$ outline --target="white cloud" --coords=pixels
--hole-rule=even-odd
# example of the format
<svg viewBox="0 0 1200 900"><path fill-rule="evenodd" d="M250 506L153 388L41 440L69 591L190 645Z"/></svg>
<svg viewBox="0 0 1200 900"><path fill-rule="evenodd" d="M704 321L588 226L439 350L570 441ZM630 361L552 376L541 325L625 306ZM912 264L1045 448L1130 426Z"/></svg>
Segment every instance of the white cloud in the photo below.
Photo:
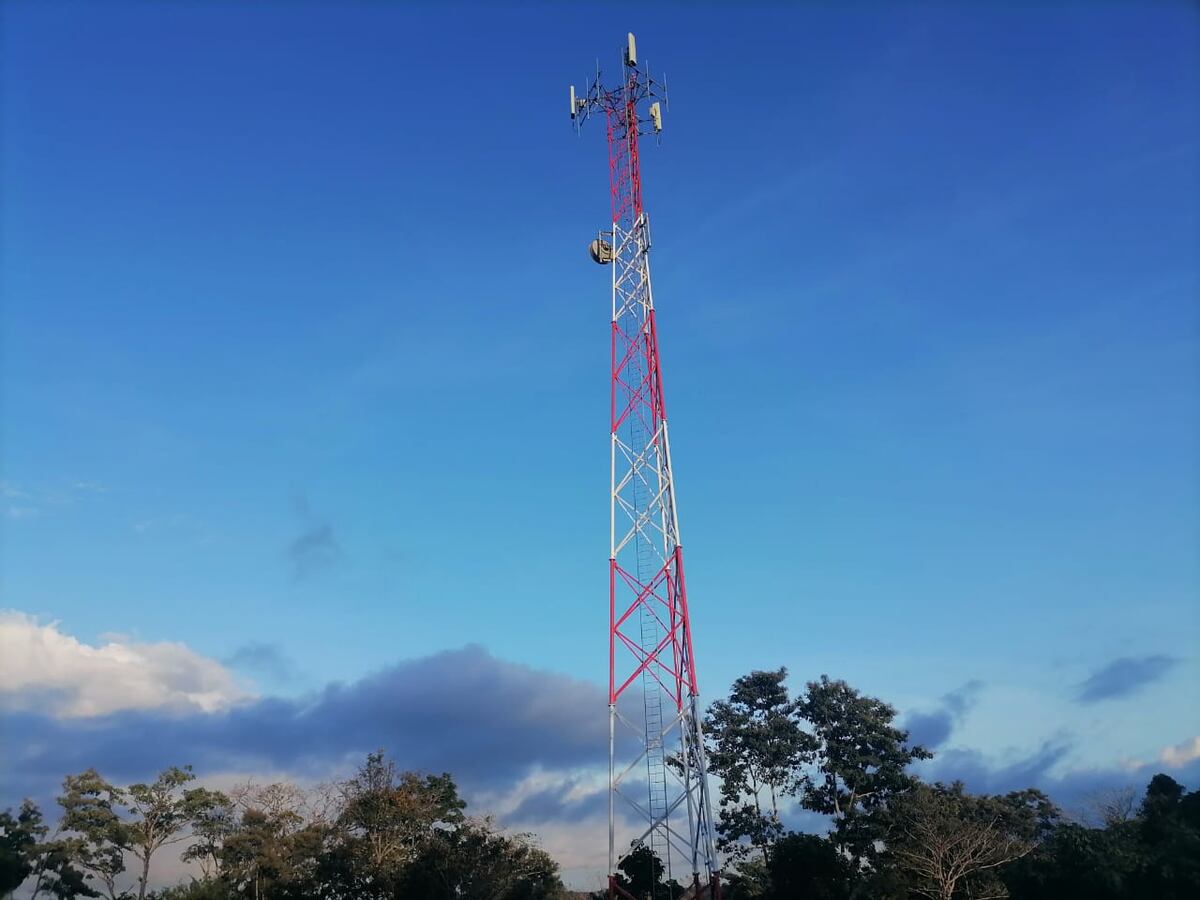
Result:
<svg viewBox="0 0 1200 900"><path fill-rule="evenodd" d="M110 489L105 485L92 481L80 481L64 482L53 488L40 488L36 486L19 486L11 482L0 480L0 508L7 518L15 520L31 518L39 515L50 508L64 508L89 495L98 495L107 493Z"/></svg>
<svg viewBox="0 0 1200 900"><path fill-rule="evenodd" d="M93 481L75 481L71 486L73 490L82 493L106 493L110 490L106 485Z"/></svg>
<svg viewBox="0 0 1200 900"><path fill-rule="evenodd" d="M118 636L99 646L88 645L60 631L55 623L41 625L36 619L18 611L0 611L0 710L34 709L61 718L99 716L123 710L170 709L213 712L250 697L237 683L234 675L217 661L198 654L179 642L140 643Z"/></svg>
<svg viewBox="0 0 1200 900"><path fill-rule="evenodd" d="M1200 758L1200 736L1195 736L1178 744L1164 748L1159 755L1159 761L1168 767L1177 768Z"/></svg>
<svg viewBox="0 0 1200 900"><path fill-rule="evenodd" d="M22 490L15 485L0 479L0 497L19 499L29 497L28 493Z"/></svg>
<svg viewBox="0 0 1200 900"><path fill-rule="evenodd" d="M1137 772L1151 766L1161 766L1171 769L1179 769L1190 763L1200 760L1200 736L1195 736L1179 743L1162 748L1159 752L1154 763L1143 758L1125 757L1118 760L1117 767L1126 772Z"/></svg>

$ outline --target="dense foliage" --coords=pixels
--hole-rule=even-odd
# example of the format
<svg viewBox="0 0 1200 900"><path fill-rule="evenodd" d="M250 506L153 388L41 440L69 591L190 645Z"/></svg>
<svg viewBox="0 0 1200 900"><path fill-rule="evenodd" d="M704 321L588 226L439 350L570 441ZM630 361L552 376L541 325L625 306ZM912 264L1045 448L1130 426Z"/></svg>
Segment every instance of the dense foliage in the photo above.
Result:
<svg viewBox="0 0 1200 900"><path fill-rule="evenodd" d="M17 814L0 813L0 898L25 883L30 897L172 900L388 900L404 896L439 900L548 900L562 895L557 864L526 835L502 834L490 820L469 818L451 776L399 772L381 753L371 754L353 778L309 793L289 784L248 785L226 793L188 786L194 777L189 768L168 768L152 783L118 788L93 770L66 777L58 802L64 814L52 835L35 805L27 801ZM180 858L198 864L201 878L157 893L148 891L153 863L162 847L181 847ZM126 861L133 861L136 871L126 872Z"/></svg>
<svg viewBox="0 0 1200 900"><path fill-rule="evenodd" d="M729 855L727 900L784 900L801 897L817 900L1000 900L1175 900L1200 896L1200 792L1188 793L1168 775L1155 775L1139 805L1133 792L1115 794L1100 803L1100 823L1090 826L1072 820L1038 790L1026 789L995 796L970 794L962 783L924 784L910 772L910 763L933 755L908 741L908 734L894 725L895 709L827 676L807 684L802 697L790 698L782 670L745 675L733 684L729 699L713 703L705 722L712 771L723 778L717 828L722 849ZM793 797L800 809L826 817L828 828L823 836L786 830L781 813L781 796Z"/></svg>
<svg viewBox="0 0 1200 900"><path fill-rule="evenodd" d="M1029 788L1000 795L971 794L961 782L925 784L911 772L913 762L932 756L895 724L896 709L828 676L807 683L801 697L790 697L785 669L747 674L735 682L728 698L713 703L704 722L711 772L719 779L718 844L726 860L724 900L1181 900L1200 897L1200 792L1190 792L1165 774L1156 775L1143 792L1118 790L1098 799L1087 825L1062 812L1040 791ZM388 900L417 897L429 900L547 900L568 897L553 859L526 834L505 834L489 820L469 817L452 776L401 772L382 753L374 753L349 780L306 791L290 784L246 785L224 793L197 786L190 767L165 769L153 782L117 787L93 769L65 777L57 802L62 814L53 829L32 801L0 814L0 896L121 900ZM674 878L646 846L633 846L619 862L615 883L628 897L673 900L691 897L690 878ZM166 847L200 872L188 883L156 892L148 889ZM808 812L812 834L790 830L785 821L799 811Z"/></svg>

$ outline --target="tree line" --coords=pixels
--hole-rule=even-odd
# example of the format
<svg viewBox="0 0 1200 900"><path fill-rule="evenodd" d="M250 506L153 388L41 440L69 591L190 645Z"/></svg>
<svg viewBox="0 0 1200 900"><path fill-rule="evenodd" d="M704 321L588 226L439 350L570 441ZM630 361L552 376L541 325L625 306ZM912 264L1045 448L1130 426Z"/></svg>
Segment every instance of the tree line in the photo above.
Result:
<svg viewBox="0 0 1200 900"><path fill-rule="evenodd" d="M1156 775L1140 795L1131 788L1095 798L1090 820L1069 815L1034 787L994 795L970 793L962 783L924 783L913 772L913 763L933 756L897 725L894 707L824 675L792 698L785 669L752 672L733 683L729 696L710 705L704 723L710 770L718 782L717 840L726 862L724 900L1086 900L1180 900L1200 897L1200 792L1187 790L1165 774ZM101 897L107 900L329 900L416 897L438 900L549 900L566 896L556 862L527 834L506 834L489 819L469 816L452 776L401 772L382 752L369 755L352 778L310 790L283 783L219 791L197 786L190 767L169 767L152 782L116 787L92 769L66 778L56 802L61 812L53 828L32 801L0 814L0 898L23 886L30 897ZM617 881L629 895L647 900L681 900L686 888L666 878L662 863L645 846L632 848L621 861ZM169 849L200 871L185 884L151 892L151 875ZM796 808L815 814L810 834L787 826Z"/></svg>
<svg viewBox="0 0 1200 900"><path fill-rule="evenodd" d="M924 784L912 771L912 763L933 757L895 724L896 709L824 675L792 698L782 669L753 672L735 681L728 697L710 705L704 723L710 771L720 778L717 830L718 846L727 859L725 900L912 900L1177 900L1200 897L1200 792L1189 792L1164 773L1153 777L1139 802L1132 788L1092 798L1092 822L1067 814L1038 789L1027 788L998 795L971 794L961 782ZM664 879L661 866L646 847L628 854L618 877L623 888L636 897L677 900L685 889ZM786 827L783 814L789 801L829 823L824 834L801 833Z"/></svg>
<svg viewBox="0 0 1200 900"><path fill-rule="evenodd" d="M556 862L527 834L505 835L489 819L468 817L452 776L401 772L382 752L371 754L350 780L307 791L286 782L257 787L250 783L228 793L190 785L196 779L189 766L168 768L152 783L116 787L94 770L66 777L57 802L62 814L52 830L37 806L27 799L17 811L0 812L0 898L27 884L30 898L104 898L108 900L276 900L417 897L439 900L550 900L563 892ZM201 876L171 889L149 891L152 868L169 846L179 850L182 861L196 863Z"/></svg>

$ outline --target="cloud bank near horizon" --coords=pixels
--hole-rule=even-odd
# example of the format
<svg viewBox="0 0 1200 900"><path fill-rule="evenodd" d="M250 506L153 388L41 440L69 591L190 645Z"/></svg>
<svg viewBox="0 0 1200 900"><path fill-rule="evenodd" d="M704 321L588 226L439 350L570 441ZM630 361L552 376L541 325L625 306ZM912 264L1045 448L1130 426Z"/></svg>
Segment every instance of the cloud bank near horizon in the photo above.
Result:
<svg viewBox="0 0 1200 900"><path fill-rule="evenodd" d="M175 644L110 643L94 649L18 613L4 616L0 645L4 651L2 700L10 741L6 799L21 791L42 794L65 774L94 765L117 780L140 778L167 765L190 763L199 771L286 771L317 778L340 770L382 746L405 768L452 772L466 787L492 790L539 769L565 769L600 764L607 745L606 700L599 686L498 659L477 644L401 662L351 683L334 683L300 698L255 697L237 687L232 674L220 664Z"/></svg>
<svg viewBox="0 0 1200 900"><path fill-rule="evenodd" d="M500 659L477 644L405 660L350 683L335 683L298 698L256 696L240 685L229 668L178 643L141 643L117 637L93 647L19 612L0 613L0 713L5 714L6 764L0 778L0 808L28 796L50 800L64 775L93 766L119 783L142 779L169 765L191 763L200 774L267 772L311 782L343 776L371 751L384 747L402 768L452 773L475 805L521 827L556 831L605 818L607 747L606 697L599 685ZM1107 786L1143 783L1156 771L1166 771L1191 786L1200 783L1200 736L1161 750L1154 760L1117 762L1110 768L1081 770L1071 767L1072 740L1060 737L1022 755L1000 757L945 744L976 700L982 685L973 681L944 695L937 709L907 715L914 739L939 749L935 759L916 768L929 780L963 780L972 791L997 792L1039 786L1066 804ZM262 645L250 645L246 655L275 657Z"/></svg>
<svg viewBox="0 0 1200 900"><path fill-rule="evenodd" d="M369 752L384 748L401 768L452 773L475 812L495 814L505 824L536 832L574 878L588 881L604 864L593 850L607 846L607 724L605 691L597 685L497 658L475 644L403 661L350 683L333 683L299 698L256 696L238 685L230 667L260 671L276 681L292 664L272 645L251 642L221 662L203 657L181 644L145 644L117 637L92 647L20 612L0 614L0 694L5 764L0 769L0 810L28 796L50 807L64 775L93 766L118 784L144 780L168 765L192 764L203 781L220 788L253 777L310 785L347 776ZM572 806L570 819L541 815L538 800L544 796ZM203 686L215 699L201 703L194 696Z"/></svg>

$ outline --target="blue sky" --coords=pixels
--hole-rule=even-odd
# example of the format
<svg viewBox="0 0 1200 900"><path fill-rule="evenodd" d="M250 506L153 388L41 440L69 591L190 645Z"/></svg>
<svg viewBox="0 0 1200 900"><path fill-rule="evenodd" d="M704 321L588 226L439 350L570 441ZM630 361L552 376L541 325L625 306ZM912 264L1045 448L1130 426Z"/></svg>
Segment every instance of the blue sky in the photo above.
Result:
<svg viewBox="0 0 1200 900"><path fill-rule="evenodd" d="M646 200L655 231L654 274L701 683L710 700L748 669L788 665L798 682L827 671L914 713L941 711L944 696L976 680L951 742L1000 766L1054 745L1060 772L1145 759L1200 732L1194 696L1200 673L1197 304L1198 21L1192 4L791 7L529 5L12 3L3 8L3 232L3 604L84 641L179 642L257 681L260 692L291 697L471 643L500 659L600 684L606 663L608 277L584 250L609 211L603 133L572 134L565 88L617 54L627 28L672 87L663 145L645 153Z"/></svg>

